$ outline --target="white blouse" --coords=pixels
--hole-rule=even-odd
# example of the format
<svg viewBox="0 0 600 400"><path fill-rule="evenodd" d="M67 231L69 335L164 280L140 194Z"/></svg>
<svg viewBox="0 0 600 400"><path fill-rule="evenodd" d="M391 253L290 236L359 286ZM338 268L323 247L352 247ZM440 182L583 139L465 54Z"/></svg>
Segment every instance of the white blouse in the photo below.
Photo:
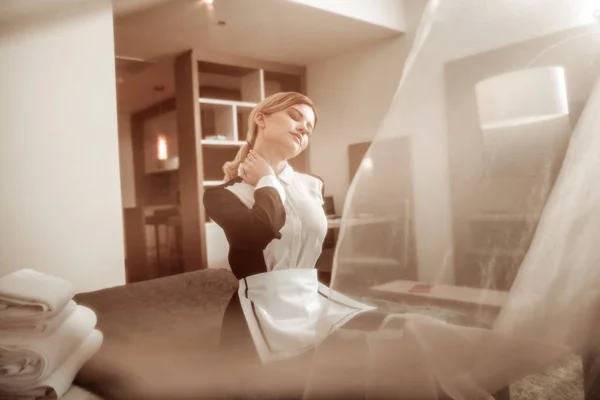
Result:
<svg viewBox="0 0 600 400"><path fill-rule="evenodd" d="M222 211L218 218L222 224L226 224L231 239L238 247L232 249L235 255L237 267L244 266L244 252L263 245L264 266L262 271L240 276L238 294L243 313L259 356L263 363L289 358L307 351L323 340L336 329L357 315L374 308L353 300L328 288L319 282L315 265L322 251L322 244L327 232L327 219L323 208L322 181L312 176L295 172L289 165L277 176L263 177L256 187L240 180L224 187L231 192L249 209L253 209L255 204L255 193L264 187L274 188L279 195L269 191L268 206L259 207L261 223L254 225L258 214L242 212L227 201L227 211ZM263 231L265 226L278 225L273 221L279 221L283 215L280 211L282 203L285 211L285 221L278 232ZM247 232L250 226L262 227L261 231ZM275 238L267 242L263 242L266 233ZM258 270L250 264L256 261L248 260L248 269ZM236 238L237 232L242 232L245 239ZM217 200L211 206L215 215ZM249 240L253 236L257 237L256 241Z"/></svg>
<svg viewBox="0 0 600 400"><path fill-rule="evenodd" d="M245 182L239 182L226 188L232 192L250 209L254 204L254 191L267 186L275 187L280 195L285 208L286 218L285 224L280 231L282 238L271 241L264 251L265 262L268 271L295 268L314 268L322 250L322 244L327 232L327 219L323 207L323 199L322 195L323 187L322 181L312 176L296 172L288 164L277 177L271 175L263 177L255 187Z"/></svg>

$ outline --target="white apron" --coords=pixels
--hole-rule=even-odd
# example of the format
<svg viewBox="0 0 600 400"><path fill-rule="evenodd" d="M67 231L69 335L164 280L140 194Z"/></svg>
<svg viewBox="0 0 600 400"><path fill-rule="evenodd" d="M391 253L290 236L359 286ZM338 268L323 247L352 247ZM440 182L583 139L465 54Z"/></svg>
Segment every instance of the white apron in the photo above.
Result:
<svg viewBox="0 0 600 400"><path fill-rule="evenodd" d="M355 316L375 308L353 300L318 282L317 269L298 269L294 268L272 271L250 276L240 280L238 293L242 309L258 353L263 363L289 358L311 349L335 330Z"/></svg>

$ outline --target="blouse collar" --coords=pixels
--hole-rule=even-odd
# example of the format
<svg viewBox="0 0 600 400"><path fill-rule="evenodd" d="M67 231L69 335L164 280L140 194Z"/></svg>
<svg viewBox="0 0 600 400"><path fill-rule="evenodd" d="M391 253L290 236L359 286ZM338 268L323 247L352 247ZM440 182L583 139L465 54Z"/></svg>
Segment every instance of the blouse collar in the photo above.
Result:
<svg viewBox="0 0 600 400"><path fill-rule="evenodd" d="M282 183L287 184L289 185L292 181L293 175L294 170L293 169L288 163L277 177Z"/></svg>

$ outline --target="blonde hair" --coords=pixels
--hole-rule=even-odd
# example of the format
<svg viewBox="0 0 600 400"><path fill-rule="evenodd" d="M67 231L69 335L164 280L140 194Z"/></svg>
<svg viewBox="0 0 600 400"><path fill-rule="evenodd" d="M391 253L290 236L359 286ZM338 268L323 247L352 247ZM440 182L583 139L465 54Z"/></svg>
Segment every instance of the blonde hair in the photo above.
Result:
<svg viewBox="0 0 600 400"><path fill-rule="evenodd" d="M286 109L294 105L303 104L310 106L315 114L315 128L316 126L317 114L313 102L305 95L295 92L279 92L266 98L252 110L248 118L248 130L246 133L246 143L240 149L233 160L224 164L223 169L226 181L236 178L238 175L238 168L255 144L257 135L258 127L256 123L255 118L258 113L269 115Z"/></svg>

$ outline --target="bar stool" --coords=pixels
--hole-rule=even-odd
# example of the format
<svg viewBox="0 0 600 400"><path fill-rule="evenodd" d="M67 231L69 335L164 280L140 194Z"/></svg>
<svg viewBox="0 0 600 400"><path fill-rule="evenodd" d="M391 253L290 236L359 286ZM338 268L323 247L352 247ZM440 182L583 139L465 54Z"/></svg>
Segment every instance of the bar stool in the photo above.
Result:
<svg viewBox="0 0 600 400"><path fill-rule="evenodd" d="M151 271L151 277L156 278L171 274L172 265L171 265L169 233L170 225L170 218L179 217L179 213L178 208L174 207L172 208L154 210L153 214L145 218L145 224L153 226L154 230L154 241L156 262ZM161 226L166 229L167 246L165 255L161 253ZM163 270L163 259L166 254L167 256L167 268Z"/></svg>

